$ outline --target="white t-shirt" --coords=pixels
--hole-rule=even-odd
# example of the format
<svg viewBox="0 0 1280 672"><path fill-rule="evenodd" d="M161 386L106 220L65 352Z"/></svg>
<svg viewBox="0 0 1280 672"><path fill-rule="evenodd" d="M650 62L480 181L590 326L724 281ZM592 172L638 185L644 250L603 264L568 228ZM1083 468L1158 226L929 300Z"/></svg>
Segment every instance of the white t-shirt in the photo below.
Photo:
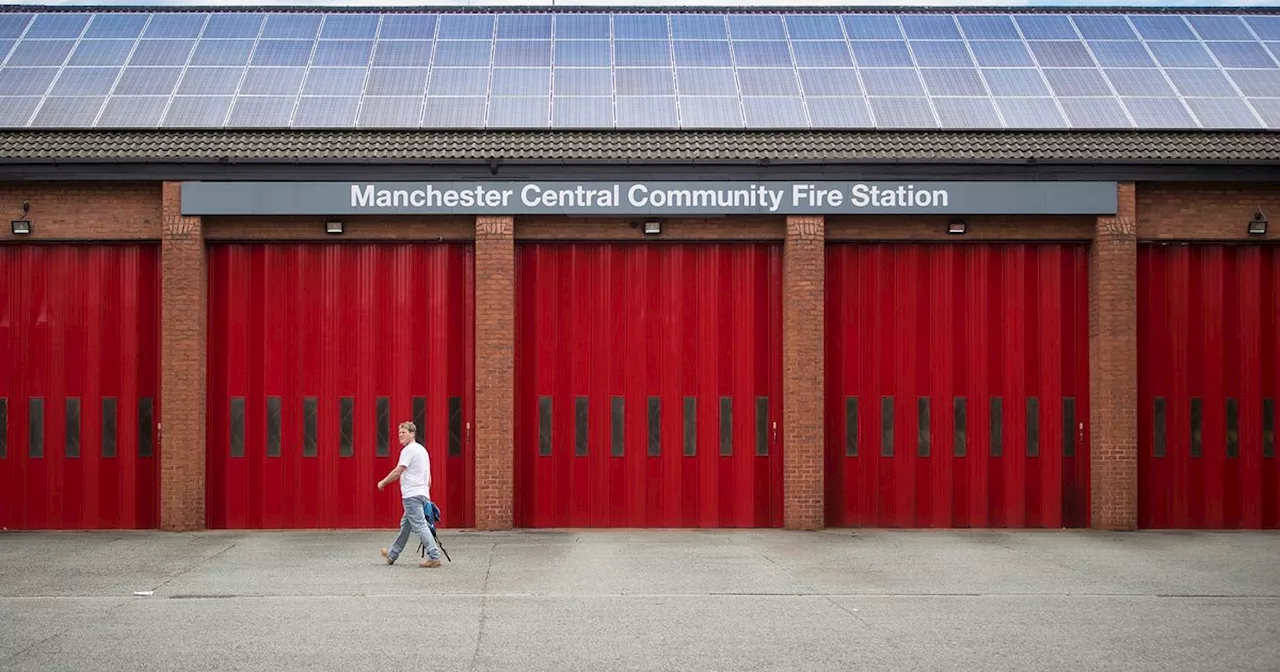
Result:
<svg viewBox="0 0 1280 672"><path fill-rule="evenodd" d="M399 479L403 498L422 496L430 499L429 489L430 459L425 447L415 441L403 446L397 466L404 466L405 470Z"/></svg>

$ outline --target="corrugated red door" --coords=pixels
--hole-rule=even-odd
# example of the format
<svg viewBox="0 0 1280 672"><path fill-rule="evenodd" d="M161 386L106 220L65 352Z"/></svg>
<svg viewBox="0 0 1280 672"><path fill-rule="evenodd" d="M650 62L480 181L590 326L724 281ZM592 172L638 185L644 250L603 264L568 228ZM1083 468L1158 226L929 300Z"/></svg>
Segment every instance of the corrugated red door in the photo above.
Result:
<svg viewBox="0 0 1280 672"><path fill-rule="evenodd" d="M525 244L517 247L516 418L515 522L522 527L766 527L782 523L782 447L778 441L781 410L781 247L768 244Z"/></svg>
<svg viewBox="0 0 1280 672"><path fill-rule="evenodd" d="M0 527L12 529L112 529L155 528L158 523L156 420L158 416L159 268L155 245L0 245L0 400Z"/></svg>
<svg viewBox="0 0 1280 672"><path fill-rule="evenodd" d="M1275 445L1275 408L1280 367L1280 246L1180 244L1176 245L1144 245L1139 248L1139 526L1149 528L1280 528L1280 478Z"/></svg>
<svg viewBox="0 0 1280 672"><path fill-rule="evenodd" d="M835 244L828 247L826 273L826 494L828 526L900 527L1083 527L1088 517L1087 248L1079 244Z"/></svg>
<svg viewBox="0 0 1280 672"><path fill-rule="evenodd" d="M395 526L401 513L398 483L379 493L374 485L394 467L400 448L395 429L401 421L414 420L432 459L432 497L443 509L445 527L474 525L472 424L473 412L473 247L459 244L224 244L211 247L209 261L208 525L212 528L360 528Z"/></svg>

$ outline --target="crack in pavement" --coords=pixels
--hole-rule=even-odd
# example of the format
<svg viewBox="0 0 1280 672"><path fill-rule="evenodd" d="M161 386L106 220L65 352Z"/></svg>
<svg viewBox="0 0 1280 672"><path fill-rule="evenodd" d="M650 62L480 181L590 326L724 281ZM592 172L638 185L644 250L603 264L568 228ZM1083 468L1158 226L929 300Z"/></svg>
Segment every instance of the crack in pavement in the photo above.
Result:
<svg viewBox="0 0 1280 672"><path fill-rule="evenodd" d="M224 548L216 553L205 558L201 559L170 577L151 589L154 593L170 583L200 566L224 554L230 550L236 547L236 543L232 542Z"/></svg>
<svg viewBox="0 0 1280 672"><path fill-rule="evenodd" d="M495 542L491 544L488 564L480 594L481 599L479 623L477 633L476 644L470 666L470 670L477 669L478 661L483 638L487 615L486 611L488 592L488 587L491 571L493 566L497 543Z"/></svg>

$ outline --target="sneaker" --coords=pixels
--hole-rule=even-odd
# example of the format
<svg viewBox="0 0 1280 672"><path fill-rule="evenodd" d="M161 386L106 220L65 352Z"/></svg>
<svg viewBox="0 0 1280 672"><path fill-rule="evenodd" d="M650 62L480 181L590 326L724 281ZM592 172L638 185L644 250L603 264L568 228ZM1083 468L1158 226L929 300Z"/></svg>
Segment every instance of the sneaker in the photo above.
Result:
<svg viewBox="0 0 1280 672"><path fill-rule="evenodd" d="M380 551L381 556L386 560L386 564L390 565L394 564L394 559L389 555L389 551L385 548L381 548Z"/></svg>
<svg viewBox="0 0 1280 672"><path fill-rule="evenodd" d="M419 566L423 568L436 568L441 567L441 561L438 559L428 559L419 563Z"/></svg>

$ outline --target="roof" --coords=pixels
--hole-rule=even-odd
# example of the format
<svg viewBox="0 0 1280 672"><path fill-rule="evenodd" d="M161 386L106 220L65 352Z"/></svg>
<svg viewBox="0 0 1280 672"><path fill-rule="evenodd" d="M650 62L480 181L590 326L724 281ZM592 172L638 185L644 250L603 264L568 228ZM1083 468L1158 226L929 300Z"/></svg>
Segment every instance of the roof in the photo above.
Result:
<svg viewBox="0 0 1280 672"><path fill-rule="evenodd" d="M159 7L135 8L0 6L0 127L19 129L452 129L581 131L782 129L822 131L899 130L1237 130L1280 129L1280 17L1273 8L1149 9L1054 7L1031 11L937 8L624 9L494 8L401 8L392 10L318 7L255 12L243 7Z"/></svg>
<svg viewBox="0 0 1280 672"><path fill-rule="evenodd" d="M1022 163L1116 163L1275 164L1280 161L1280 132L1150 132L1014 132L876 131L842 132L788 131L784 132L604 131L578 132L530 131L491 132L385 131L0 131L0 163L183 162L289 163L293 162L432 163L491 161L509 162L708 163L873 163L877 162Z"/></svg>

